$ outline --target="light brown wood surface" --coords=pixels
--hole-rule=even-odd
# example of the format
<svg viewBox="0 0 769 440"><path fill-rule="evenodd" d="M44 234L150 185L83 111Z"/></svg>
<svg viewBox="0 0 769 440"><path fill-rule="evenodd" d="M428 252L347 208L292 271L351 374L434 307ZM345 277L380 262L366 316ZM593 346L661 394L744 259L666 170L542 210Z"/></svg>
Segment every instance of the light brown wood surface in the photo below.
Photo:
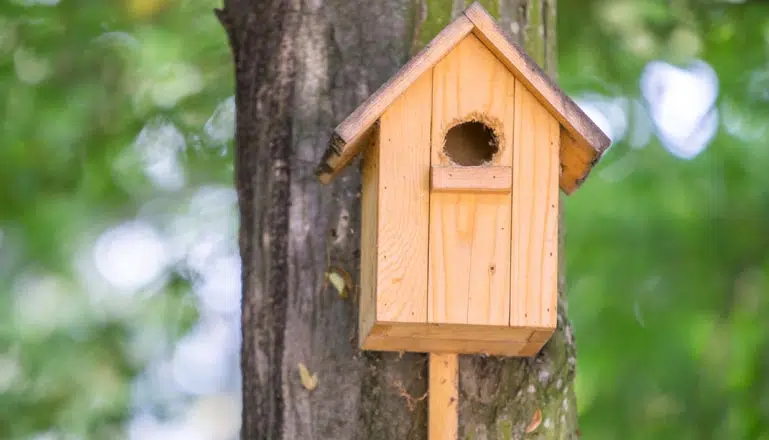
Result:
<svg viewBox="0 0 769 440"><path fill-rule="evenodd" d="M458 413L459 409L458 394L458 359L457 354L446 354L430 353L429 358L429 409L428 414L429 418L428 435L428 440L456 440L458 436Z"/></svg>
<svg viewBox="0 0 769 440"><path fill-rule="evenodd" d="M425 322L427 318L427 273L428 259L429 183L432 88L432 72L428 71L412 84L410 88L396 99L381 118L380 129L379 182L377 280L377 321L414 322Z"/></svg>
<svg viewBox="0 0 769 440"><path fill-rule="evenodd" d="M396 323L379 322L370 334L375 335L421 339L444 339L511 342L530 342L534 330L530 328L504 326L461 324ZM450 351L448 347L445 351Z"/></svg>
<svg viewBox="0 0 769 440"><path fill-rule="evenodd" d="M516 85L515 108L516 113L512 209L512 257L510 326L556 327L558 260L558 226L559 124L553 117L519 81Z"/></svg>
<svg viewBox="0 0 769 440"><path fill-rule="evenodd" d="M384 84L343 121L335 129L336 136L332 139L332 143L342 143L332 148L339 150L336 154L327 154L324 159L329 172L320 174L319 178L324 183L330 182L336 173L346 165L367 146L368 139L371 135L375 135L373 128L375 123L390 105L416 81L432 68L452 47L471 31L473 26L466 17L460 16L445 28L424 48L405 65L389 81Z"/></svg>
<svg viewBox="0 0 769 440"><path fill-rule="evenodd" d="M379 166L379 146L376 138L374 144L365 151L362 164L361 227L360 301L359 324L359 333L361 342L372 328L376 320L377 247L378 223Z"/></svg>
<svg viewBox="0 0 769 440"><path fill-rule="evenodd" d="M536 354L548 340L554 329L550 328L495 326L488 326L460 324L396 323L378 322L366 335L360 346L365 350L384 351L435 352L450 352L464 354L484 354L506 356L519 356Z"/></svg>
<svg viewBox="0 0 769 440"><path fill-rule="evenodd" d="M560 151L561 173L559 180L561 189L567 194L570 194L578 188L587 177L590 169L594 166L595 162L598 158L592 150L585 144L576 140L562 125L560 131Z"/></svg>
<svg viewBox="0 0 769 440"><path fill-rule="evenodd" d="M537 353L543 345L542 343L518 342L483 341L452 339L417 339L402 337L386 337L373 334L367 337L366 343L363 347L364 350L395 352L409 352L428 353L448 351L460 354L477 355L490 355L511 357L516 356L530 356Z"/></svg>
<svg viewBox="0 0 769 440"><path fill-rule="evenodd" d="M370 137L376 135L378 118L409 85L439 61L471 32L504 64L506 70L513 73L537 99L562 125L569 136L562 136L561 159L564 170L559 179L560 188L569 195L580 186L605 150L610 146L610 140L573 100L568 97L528 55L508 38L493 18L478 2L474 2L395 75L365 101L337 127L317 171L320 180L326 184L359 153L367 146ZM505 99L504 91L495 99Z"/></svg>
<svg viewBox="0 0 769 440"><path fill-rule="evenodd" d="M431 189L434 191L464 191L480 193L487 192L509 193L512 188L512 167L504 166L484 166L472 167L450 166L431 167Z"/></svg>
<svg viewBox="0 0 769 440"><path fill-rule="evenodd" d="M543 343L548 341L552 335L555 329L550 329L545 329L535 330L529 338L529 342L536 343Z"/></svg>
<svg viewBox="0 0 769 440"><path fill-rule="evenodd" d="M562 188L568 195L580 185L604 150L609 146L610 140L598 127L579 107L574 101L570 99L526 53L510 41L500 28L494 19L479 3L475 2L465 10L464 14L474 25L472 32L513 72L526 88L571 135L574 142L563 147L561 160L570 163L570 173L564 175L561 184ZM587 160L583 159L587 155Z"/></svg>
<svg viewBox="0 0 769 440"><path fill-rule="evenodd" d="M455 192L434 192L430 199L430 214L428 310L428 323L461 323L503 325L509 322L509 295L510 221L511 199L509 194L479 194ZM443 149L445 134L453 125L468 120L479 120L496 130L500 149L489 165L498 166L512 166L513 115L515 78L475 36L468 34L434 69L433 82L432 166L447 166L452 164Z"/></svg>

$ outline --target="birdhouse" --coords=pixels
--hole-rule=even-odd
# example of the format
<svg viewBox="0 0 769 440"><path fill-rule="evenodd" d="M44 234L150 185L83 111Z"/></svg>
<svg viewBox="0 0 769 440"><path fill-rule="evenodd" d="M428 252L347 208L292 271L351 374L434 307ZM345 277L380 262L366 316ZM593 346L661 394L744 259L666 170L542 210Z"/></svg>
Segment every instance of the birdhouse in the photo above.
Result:
<svg viewBox="0 0 769 440"><path fill-rule="evenodd" d="M337 126L316 174L326 184L358 155L362 154L362 223L359 334L360 348L367 350L463 353L481 353L510 356L534 356L552 335L557 323L559 188L569 194L579 187L610 142L604 133L556 86L527 54L510 40L477 2L467 9L394 76Z"/></svg>

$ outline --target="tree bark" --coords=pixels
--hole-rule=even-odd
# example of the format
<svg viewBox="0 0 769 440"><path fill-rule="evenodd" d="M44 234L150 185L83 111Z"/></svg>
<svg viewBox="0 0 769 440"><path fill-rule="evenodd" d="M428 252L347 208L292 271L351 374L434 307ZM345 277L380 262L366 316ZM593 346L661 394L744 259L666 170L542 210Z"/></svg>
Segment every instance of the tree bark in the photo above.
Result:
<svg viewBox="0 0 769 440"><path fill-rule="evenodd" d="M344 299L324 277L331 266L349 273L353 281L358 279L360 231L360 183L358 166L350 166L329 186L320 186L313 174L333 127L399 68L422 45L461 9L462 0L445 0L440 3L417 0L224 0L224 8L216 12L227 32L234 57L236 81L236 183L239 200L243 292L242 311L243 439L372 439L426 439L427 430L427 359L425 355L361 352L357 349L357 313L356 288ZM575 368L574 343L565 313L565 300L561 275L559 330L537 357L525 359L462 356L460 362L460 437L464 439L569 439L578 437L573 381ZM552 75L555 69L555 0L493 0L499 3L482 2L498 15L503 26ZM317 388L309 390L304 386L297 366L301 363L318 376Z"/></svg>

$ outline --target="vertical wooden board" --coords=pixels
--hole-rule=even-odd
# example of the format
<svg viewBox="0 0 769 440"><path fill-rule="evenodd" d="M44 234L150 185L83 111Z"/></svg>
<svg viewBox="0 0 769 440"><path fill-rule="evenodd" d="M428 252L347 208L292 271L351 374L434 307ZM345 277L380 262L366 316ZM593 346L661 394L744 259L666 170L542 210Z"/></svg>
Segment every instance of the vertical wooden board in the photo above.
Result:
<svg viewBox="0 0 769 440"><path fill-rule="evenodd" d="M582 183L592 168L596 160L599 153L594 150L588 145L578 141L561 125L560 132L560 139L559 158L561 166L559 184L562 190L567 194L573 193Z"/></svg>
<svg viewBox="0 0 769 440"><path fill-rule="evenodd" d="M510 194L503 194L433 193L431 197L429 318L428 323L460 323L494 325L504 325L508 323L509 297L509 250Z"/></svg>
<svg viewBox="0 0 769 440"><path fill-rule="evenodd" d="M518 326L554 327L556 323L557 302L558 254L559 155L559 124L525 87L522 83L517 83L515 98L515 143L513 163L512 232L512 261L510 325Z"/></svg>
<svg viewBox="0 0 769 440"><path fill-rule="evenodd" d="M379 182L378 267L377 320L392 322L427 322L427 293L428 239L429 205L430 139L432 93L432 71L428 71L417 80L385 111L380 120Z"/></svg>
<svg viewBox="0 0 769 440"><path fill-rule="evenodd" d="M433 88L432 165L451 165L450 161L443 151L443 145L446 133L450 127L464 121L473 119L472 116L481 116L481 122L488 123L502 136L500 150L492 162L493 165L511 166L512 162L514 96L516 79L477 37L471 34L467 36L433 68Z"/></svg>
<svg viewBox="0 0 769 440"><path fill-rule="evenodd" d="M456 440L458 436L459 397L458 392L458 354L445 354L429 353L429 402L428 415L429 419L428 430L428 439L433 440Z"/></svg>
<svg viewBox="0 0 769 440"><path fill-rule="evenodd" d="M436 323L459 323L505 325L509 323L510 242L511 194L499 194L433 192L430 199L430 255L428 298L428 321ZM432 166L446 166L452 163L444 150L445 135L450 128L461 122L472 120L480 121L493 128L499 139L499 150L488 165L512 166L515 78L474 35L469 35L434 67L433 84L433 115L431 161Z"/></svg>
<svg viewBox="0 0 769 440"><path fill-rule="evenodd" d="M378 139L375 135L372 143L364 153L361 172L362 176L361 217L361 226L362 230L361 239L360 292L359 328L359 343L362 344L370 332L376 320L377 263L378 200L379 182L379 148Z"/></svg>

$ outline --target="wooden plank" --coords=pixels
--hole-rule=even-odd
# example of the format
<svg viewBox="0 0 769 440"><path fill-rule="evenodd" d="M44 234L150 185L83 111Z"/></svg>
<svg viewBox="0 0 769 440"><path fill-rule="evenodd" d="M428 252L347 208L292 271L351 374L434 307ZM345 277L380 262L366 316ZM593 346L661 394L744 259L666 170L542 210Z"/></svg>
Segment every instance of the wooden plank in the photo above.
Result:
<svg viewBox="0 0 769 440"><path fill-rule="evenodd" d="M595 159L585 162L575 161L572 171L575 178L567 180L573 174L567 174L562 185L567 193L579 186L597 160L610 144L610 140L590 118L580 109L578 105L565 94L530 57L507 37L493 18L479 3L475 2L465 10L464 14L475 26L472 32L505 64L548 111L561 123L580 145L579 150L587 150ZM562 160L569 160L570 154L578 154L576 149L566 148Z"/></svg>
<svg viewBox="0 0 769 440"><path fill-rule="evenodd" d="M466 35L472 31L501 61L509 70L513 72L566 129L574 141L569 144L564 136L562 159L566 169L560 180L561 187L568 195L580 186L605 150L610 146L610 140L584 112L565 94L558 87L526 53L510 40L484 8L477 1L469 7L390 80L360 106L337 127L316 172L322 182L327 183L363 149L367 146L370 138L376 132L376 120L386 107L420 75L443 57L458 42ZM586 154L589 158L582 160ZM572 159L572 155L580 156Z"/></svg>
<svg viewBox="0 0 769 440"><path fill-rule="evenodd" d="M482 192L510 192L512 188L512 167L508 166L484 167L463 167L457 166L435 167L431 167L431 187L433 191L459 191Z"/></svg>
<svg viewBox="0 0 769 440"><path fill-rule="evenodd" d="M537 347L537 352L543 343L507 341L489 341L442 339L420 339L389 337L370 334L363 345L364 350L374 351L431 353L440 352L449 352L461 354L505 356L524 356L523 351L532 347Z"/></svg>
<svg viewBox="0 0 769 440"><path fill-rule="evenodd" d="M532 332L529 338L529 342L535 342L544 343L548 341L552 336L554 332L554 329L550 329L542 330L537 330Z"/></svg>
<svg viewBox="0 0 769 440"><path fill-rule="evenodd" d="M427 268L428 264L429 180L432 90L432 71L427 71L386 110L380 121L378 254L377 259L377 321L427 322Z"/></svg>
<svg viewBox="0 0 769 440"><path fill-rule="evenodd" d="M510 326L556 327L558 262L558 216L559 194L558 189L559 167L559 123L521 83L517 82L515 96L515 146L513 164L512 227L512 258Z"/></svg>
<svg viewBox="0 0 769 440"><path fill-rule="evenodd" d="M375 141L371 147L366 150L362 164L361 227L362 231L361 236L360 293L359 329L359 344L362 344L376 321L377 262L378 208L379 176L379 143Z"/></svg>
<svg viewBox="0 0 769 440"><path fill-rule="evenodd" d="M545 331L522 327L462 324L399 323L378 322L369 334L384 337L439 340L440 339L463 340L485 342L527 342L532 341L532 335L534 331L541 333ZM451 351L446 348L439 351Z"/></svg>
<svg viewBox="0 0 769 440"><path fill-rule="evenodd" d="M436 323L465 323L495 325L506 325L509 320L510 215L511 195L437 192L430 196L430 253L428 297L428 321ZM449 166L452 162L443 150L445 135L449 129L460 122L473 120L485 123L496 131L499 150L490 162L490 166L512 166L513 117L515 84L515 78L475 36L469 34L442 60L435 66L433 78L433 118L431 158L431 166Z"/></svg>
<svg viewBox="0 0 769 440"><path fill-rule="evenodd" d="M445 28L426 46L406 64L389 80L367 99L352 113L336 127L317 172L319 179L324 183L330 182L337 173L368 145L369 137L374 131L375 123L388 107L419 78L430 69L463 38L471 32L473 25L466 17L460 16Z"/></svg>
<svg viewBox="0 0 769 440"><path fill-rule="evenodd" d="M504 356L518 356L520 351L529 345L538 343L542 345L546 342L533 339L533 332L545 333L548 329L460 324L398 323L378 322L374 326L361 343L361 348L365 350L422 352L450 352L466 354L484 354Z"/></svg>
<svg viewBox="0 0 769 440"><path fill-rule="evenodd" d="M529 342L518 352L517 356L524 357L531 357L537 355L541 350L545 344L544 342Z"/></svg>
<svg viewBox="0 0 769 440"><path fill-rule="evenodd" d="M458 436L458 410L459 406L458 395L458 354L441 354L431 353L429 357L429 383L428 440L456 440Z"/></svg>
<svg viewBox="0 0 769 440"><path fill-rule="evenodd" d="M573 138L563 126L561 126L560 133L560 151L561 171L559 180L561 189L567 194L573 193L582 183L587 178L595 163L599 158L596 152Z"/></svg>

